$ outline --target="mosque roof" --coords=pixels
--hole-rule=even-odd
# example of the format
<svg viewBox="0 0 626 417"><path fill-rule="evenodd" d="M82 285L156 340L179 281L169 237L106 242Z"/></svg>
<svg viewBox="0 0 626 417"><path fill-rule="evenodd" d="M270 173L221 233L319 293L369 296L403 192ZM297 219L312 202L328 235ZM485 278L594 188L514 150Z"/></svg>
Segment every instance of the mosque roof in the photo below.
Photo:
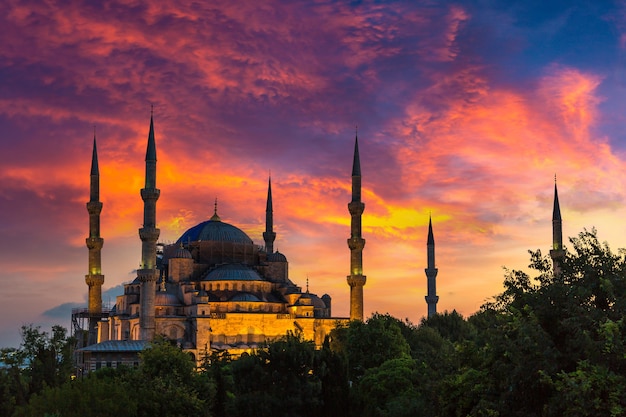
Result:
<svg viewBox="0 0 626 417"><path fill-rule="evenodd" d="M312 305L316 308L327 308L327 306L326 304L321 298L314 294L310 294L310 297L312 301Z"/></svg>
<svg viewBox="0 0 626 417"><path fill-rule="evenodd" d="M178 306L182 305L182 304L176 295L167 292L157 291L155 298L155 306Z"/></svg>
<svg viewBox="0 0 626 417"><path fill-rule="evenodd" d="M274 251L276 252L267 255L267 261L272 262L287 262L287 259L285 255L277 251Z"/></svg>
<svg viewBox="0 0 626 417"><path fill-rule="evenodd" d="M231 301L239 301L256 302L260 302L261 300L253 294L245 292L241 292L234 295L230 300Z"/></svg>
<svg viewBox="0 0 626 417"><path fill-rule="evenodd" d="M190 252L186 249L181 244L177 249L173 256L170 257L173 258L192 259L192 256Z"/></svg>
<svg viewBox="0 0 626 417"><path fill-rule="evenodd" d="M253 244L253 242L248 235L237 227L221 221L217 215L214 215L211 219L203 222L189 229L177 240L177 244L200 241L212 241L227 242L249 244Z"/></svg>
<svg viewBox="0 0 626 417"><path fill-rule="evenodd" d="M138 352L144 350L149 343L148 341L142 340L122 340L124 341L116 340L110 340L87 346L77 350L84 352Z"/></svg>
<svg viewBox="0 0 626 417"><path fill-rule="evenodd" d="M220 281L224 280L243 281L261 281L263 280L256 271L241 264L227 264L218 267L209 272L204 279L206 281Z"/></svg>

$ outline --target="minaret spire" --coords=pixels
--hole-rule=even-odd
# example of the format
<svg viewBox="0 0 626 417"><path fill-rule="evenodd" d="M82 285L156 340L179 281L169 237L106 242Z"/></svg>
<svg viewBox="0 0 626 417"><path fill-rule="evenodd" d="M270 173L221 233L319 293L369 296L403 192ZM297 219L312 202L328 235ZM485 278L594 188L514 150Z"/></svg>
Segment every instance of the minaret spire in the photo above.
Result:
<svg viewBox="0 0 626 417"><path fill-rule="evenodd" d="M363 275L362 252L365 245L365 239L362 238L362 214L364 210L364 204L361 200L361 174L359 153L358 146L358 135L355 135L355 142L352 172L352 199L348 206L351 217L351 236L347 241L350 251L350 275L346 278L350 288L350 320L358 320L363 321L363 287L366 281L366 276Z"/></svg>
<svg viewBox="0 0 626 417"><path fill-rule="evenodd" d="M216 196L214 204L214 213L212 217L211 216L210 221L222 221L217 213L217 209L218 201Z"/></svg>
<svg viewBox="0 0 626 417"><path fill-rule="evenodd" d="M425 271L427 278L427 295L425 298L428 308L428 317L432 317L437 313L436 306L439 298L436 294L436 278L438 270L435 266L435 245L432 224L432 216L429 216L429 224L427 242L427 267Z"/></svg>
<svg viewBox="0 0 626 417"><path fill-rule="evenodd" d="M156 245L160 232L156 225L156 203L160 195L160 190L156 188L156 148L153 119L153 115L151 110L150 124L146 155L145 187L141 191L141 196L144 203L144 216L143 227L139 229L139 235L142 242L142 252L141 267L137 272L141 285L139 322L140 326L140 339L145 340L153 340L155 333L155 304L156 282L159 276L156 263Z"/></svg>
<svg viewBox="0 0 626 417"><path fill-rule="evenodd" d="M90 175L90 200L86 204L89 215L89 237L85 240L89 251L88 265L89 273L85 276L85 280L88 286L88 304L89 322L88 345L97 343L97 324L102 313L102 298L101 294L104 277L101 272L101 251L103 244L103 240L100 236L100 215L103 204L99 200L99 172L95 132L94 130L93 148Z"/></svg>
<svg viewBox="0 0 626 417"><path fill-rule="evenodd" d="M550 251L550 255L553 261L553 272L555 276L560 274L561 263L565 255L563 246L562 229L562 222L556 179L556 174L555 176L553 212L552 221L553 231L552 248Z"/></svg>
<svg viewBox="0 0 626 417"><path fill-rule="evenodd" d="M265 242L266 250L267 254L270 254L274 252L273 244L277 234L273 230L273 205L272 201L271 180L271 174L268 180L268 187L266 209L266 229L263 234L263 238Z"/></svg>

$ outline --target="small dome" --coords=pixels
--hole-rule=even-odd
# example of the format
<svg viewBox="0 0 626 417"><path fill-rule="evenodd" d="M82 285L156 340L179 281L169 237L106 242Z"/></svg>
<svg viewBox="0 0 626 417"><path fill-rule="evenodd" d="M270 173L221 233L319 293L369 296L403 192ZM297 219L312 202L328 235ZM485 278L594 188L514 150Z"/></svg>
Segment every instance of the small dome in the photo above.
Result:
<svg viewBox="0 0 626 417"><path fill-rule="evenodd" d="M225 280L242 281L261 281L263 280L256 271L240 264L229 264L220 266L208 273L204 279L207 281L221 281Z"/></svg>
<svg viewBox="0 0 626 417"><path fill-rule="evenodd" d="M189 229L178 239L176 243L179 244L186 242L207 241L212 241L227 242L247 244L253 244L253 241L240 229L227 223L222 222L216 215L209 220L201 223Z"/></svg>
<svg viewBox="0 0 626 417"><path fill-rule="evenodd" d="M287 259L285 255L277 251L273 253L267 255L267 261L270 262L287 262Z"/></svg>
<svg viewBox="0 0 626 417"><path fill-rule="evenodd" d="M312 298L309 293L303 293L298 299L296 303L296 305L307 306L313 305L313 302Z"/></svg>
<svg viewBox="0 0 626 417"><path fill-rule="evenodd" d="M323 298L324 297L320 298L316 295L312 294L310 294L310 297L312 301L313 306L316 308L321 308L323 309L328 307L323 299Z"/></svg>
<svg viewBox="0 0 626 417"><path fill-rule="evenodd" d="M156 293L155 300L155 306L178 306L182 305L179 299L173 294L160 291Z"/></svg>
<svg viewBox="0 0 626 417"><path fill-rule="evenodd" d="M180 259L192 259L192 256L190 252L186 249L181 244L177 249L175 253L169 258L173 259L175 258Z"/></svg>
<svg viewBox="0 0 626 417"><path fill-rule="evenodd" d="M246 293L240 293L236 294L229 300L232 301L237 301L258 302L262 301L259 298L254 295L250 293L244 292Z"/></svg>

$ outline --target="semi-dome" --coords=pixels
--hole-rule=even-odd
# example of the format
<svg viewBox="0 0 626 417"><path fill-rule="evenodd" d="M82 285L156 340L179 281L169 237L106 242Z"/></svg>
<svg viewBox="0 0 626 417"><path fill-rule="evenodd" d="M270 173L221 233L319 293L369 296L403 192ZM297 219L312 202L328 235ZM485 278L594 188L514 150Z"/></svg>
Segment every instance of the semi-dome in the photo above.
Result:
<svg viewBox="0 0 626 417"><path fill-rule="evenodd" d="M261 300L256 296L250 293L244 292L236 294L230 299L230 301L251 302L260 302Z"/></svg>
<svg viewBox="0 0 626 417"><path fill-rule="evenodd" d="M274 252L267 255L267 261L270 262L287 262L287 259L285 255L277 251Z"/></svg>
<svg viewBox="0 0 626 417"><path fill-rule="evenodd" d="M171 256L171 258L184 259L192 259L192 257L191 253L180 244L173 256Z"/></svg>
<svg viewBox="0 0 626 417"><path fill-rule="evenodd" d="M203 222L189 229L177 240L177 244L200 241L212 241L227 242L247 244L253 244L253 242L248 235L238 228L227 223L222 222L215 214L211 219Z"/></svg>
<svg viewBox="0 0 626 417"><path fill-rule="evenodd" d="M326 308L328 307L323 299L314 294L310 294L313 306L316 308Z"/></svg>
<svg viewBox="0 0 626 417"><path fill-rule="evenodd" d="M156 293L154 302L156 306L178 306L182 305L182 304L176 295L160 291Z"/></svg>
<svg viewBox="0 0 626 417"><path fill-rule="evenodd" d="M223 265L209 272L204 279L207 281L221 281L225 280L240 281L261 281L262 279L256 271L240 264L226 264L228 265Z"/></svg>

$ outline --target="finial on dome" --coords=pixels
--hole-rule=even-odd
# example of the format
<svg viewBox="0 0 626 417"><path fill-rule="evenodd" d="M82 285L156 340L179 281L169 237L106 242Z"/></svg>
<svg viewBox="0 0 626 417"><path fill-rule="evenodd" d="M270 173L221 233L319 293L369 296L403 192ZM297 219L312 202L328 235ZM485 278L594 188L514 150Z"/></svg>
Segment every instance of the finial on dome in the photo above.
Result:
<svg viewBox="0 0 626 417"><path fill-rule="evenodd" d="M211 221L221 221L221 220L217 213L217 197L215 198L214 209L214 213L210 220Z"/></svg>
<svg viewBox="0 0 626 417"><path fill-rule="evenodd" d="M308 295L309 291L309 278L307 274L306 283L306 292Z"/></svg>

